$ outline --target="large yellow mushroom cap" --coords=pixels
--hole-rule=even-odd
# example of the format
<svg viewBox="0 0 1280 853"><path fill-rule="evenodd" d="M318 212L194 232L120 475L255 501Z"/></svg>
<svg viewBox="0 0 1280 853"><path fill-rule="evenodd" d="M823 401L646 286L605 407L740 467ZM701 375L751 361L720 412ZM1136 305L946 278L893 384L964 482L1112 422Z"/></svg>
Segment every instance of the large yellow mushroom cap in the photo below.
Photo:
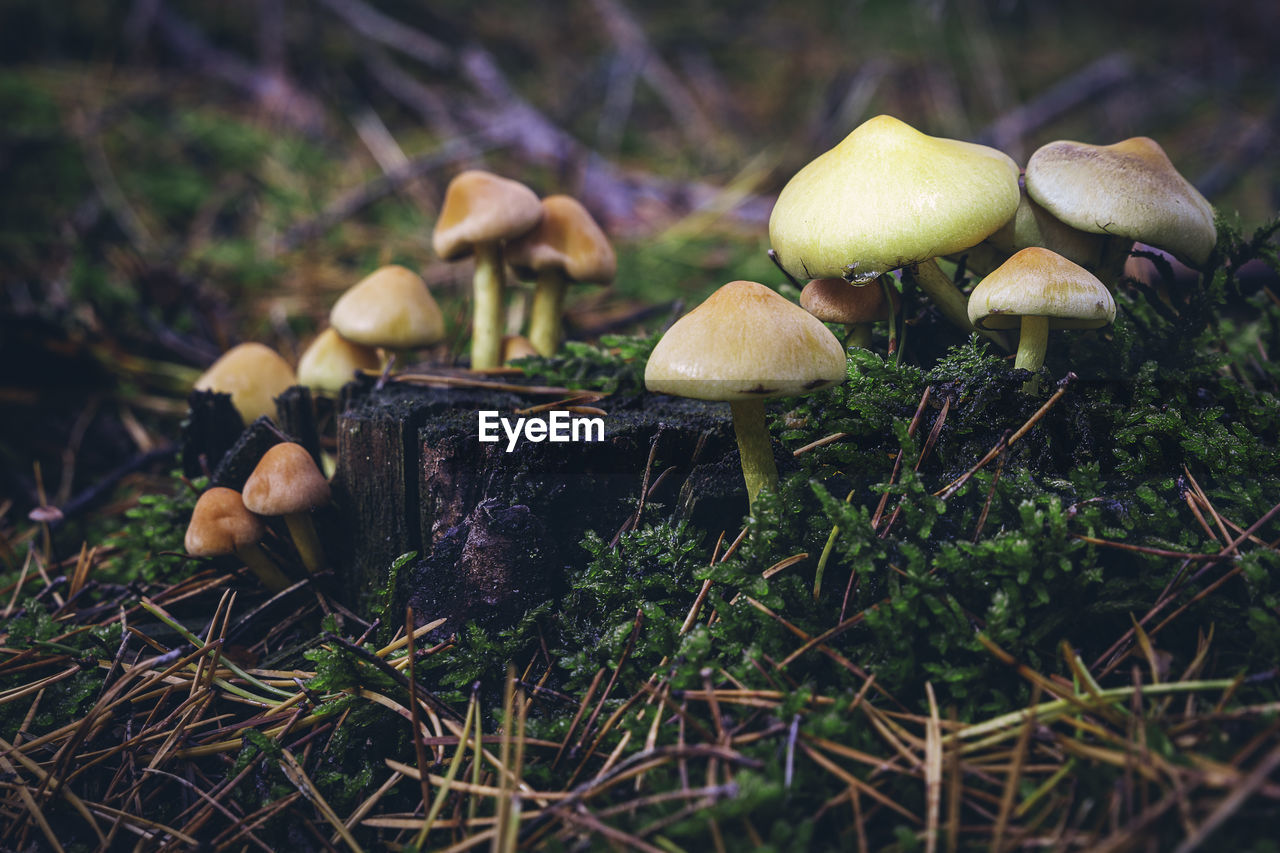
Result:
<svg viewBox="0 0 1280 853"><path fill-rule="evenodd" d="M891 270L971 247L997 230L1012 217L1019 203L1018 168L1012 159L996 149L963 141L931 137L894 118L882 115L866 121L837 145L802 168L783 188L770 218L770 241L784 268L798 279L838 277L861 282Z"/></svg>
<svg viewBox="0 0 1280 853"><path fill-rule="evenodd" d="M477 244L492 243L515 238L531 230L542 217L543 208L536 194L522 183L480 170L469 170L458 174L449 184L433 236L433 246L438 255L445 260L456 260L471 254Z"/></svg>
<svg viewBox="0 0 1280 853"><path fill-rule="evenodd" d="M969 295L969 320L982 329L1017 329L1023 316L1046 317L1050 328L1077 329L1099 328L1114 322L1116 306L1112 295L1102 282L1082 267L1051 251L1037 247L1029 247L1016 253L978 284Z"/></svg>
<svg viewBox="0 0 1280 853"><path fill-rule="evenodd" d="M195 389L229 394L235 407L247 425L261 416L275 417L276 409L274 399L296 383L294 371L274 350L260 343L245 343L232 348L222 355L194 384Z"/></svg>
<svg viewBox="0 0 1280 853"><path fill-rule="evenodd" d="M332 308L330 316L331 325L344 339L367 346L394 349L411 349L433 345L444 338L444 317L422 277L402 266L390 265L380 268L359 282L342 295Z"/></svg>
<svg viewBox="0 0 1280 853"><path fill-rule="evenodd" d="M1136 137L1105 146L1063 140L1049 143L1036 151L1028 162L1025 181L1028 194L1060 220L1080 230L1100 234L1115 235L1159 247L1192 264L1204 264L1217 241L1213 209L1209 202L1177 171L1159 144L1147 137Z"/></svg>
<svg viewBox="0 0 1280 853"><path fill-rule="evenodd" d="M846 374L846 356L842 345L822 322L767 287L751 281L735 281L722 286L703 303L671 326L655 347L645 368L645 384L650 391L706 400L733 401L805 394L842 382Z"/></svg>

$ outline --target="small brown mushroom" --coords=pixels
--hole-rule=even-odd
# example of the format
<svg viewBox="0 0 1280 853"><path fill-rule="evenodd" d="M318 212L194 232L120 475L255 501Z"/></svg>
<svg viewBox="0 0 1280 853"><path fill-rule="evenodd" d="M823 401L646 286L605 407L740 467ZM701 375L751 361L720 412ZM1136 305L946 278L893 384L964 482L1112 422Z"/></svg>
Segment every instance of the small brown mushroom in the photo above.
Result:
<svg viewBox="0 0 1280 853"><path fill-rule="evenodd" d="M233 554L240 558L267 588L277 592L288 587L291 583L259 545L265 533L264 521L246 508L240 492L224 487L213 487L204 492L197 501L184 540L186 551L193 556L209 557Z"/></svg>
<svg viewBox="0 0 1280 853"><path fill-rule="evenodd" d="M331 495L329 485L310 455L300 444L287 442L272 446L263 456L245 484L243 498L246 508L259 515L270 517L283 516L304 566L313 574L324 568L323 551L309 512L329 502Z"/></svg>

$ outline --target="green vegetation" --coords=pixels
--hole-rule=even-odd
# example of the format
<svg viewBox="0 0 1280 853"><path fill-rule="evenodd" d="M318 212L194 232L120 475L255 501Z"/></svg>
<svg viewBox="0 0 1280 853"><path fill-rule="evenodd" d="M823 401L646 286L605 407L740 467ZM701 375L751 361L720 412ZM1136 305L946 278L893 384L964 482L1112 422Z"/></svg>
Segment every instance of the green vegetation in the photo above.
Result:
<svg viewBox="0 0 1280 853"><path fill-rule="evenodd" d="M362 41L325 3L288 8L286 96L276 101L205 71L165 39L161 22L127 36L111 4L18 2L0 13L0 163L6 179L0 213L0 577L0 849L92 849L133 844L438 849L467 843L501 849L811 850L1029 847L1169 849L1196 833L1202 848L1273 850L1280 601L1280 296L1245 265L1277 269L1276 163L1250 148L1273 108L1274 54L1264 28L1178 2L1162 14L961 2L905 23L902 3L756 5L737 16L711 4L628 4L715 131L675 123L662 95L641 79L631 111L607 132L619 95L592 88L627 71L604 26L532 20L542 4L383 4L382 11L446 44L486 46L515 91L584 146L551 163L507 140L438 128L384 83L384 51L465 120L489 104L455 73ZM443 363L465 350L467 271L447 272L428 247L440 188L461 163L475 161L546 191L574 191L597 154L644 190L619 202L617 286L570 298L575 328L616 330L520 365L531 381L623 396L642 394L644 364L664 325L730 279L762 281L797 299L767 258L759 204L858 113L915 115L928 132L977 139L1015 109L1111 55L1128 68L1094 100L1011 139L1094 138L1118 116L1161 140L1186 173L1219 181L1220 241L1205 276L1181 279L1158 257L1159 283L1120 282L1114 328L1056 336L1035 395L992 344L948 330L908 283L900 351L852 349L843 386L769 408L782 478L735 530L700 529L671 504L650 502L628 533L601 530L562 546L565 587L528 600L514 625L415 636L412 668L393 594L413 554L396 559L365 625L320 585L272 598L234 561L195 561L183 555L183 528L205 479L183 480L148 454L175 440L192 376L232 342L256 339L296 354L340 291L380 264L403 263L431 280L453 338L429 356ZM258 4L222 9L179 0L158 4L258 71ZM353 126L374 114L411 161L459 140L477 145L375 193L385 168ZM68 516L47 526L25 516L47 498ZM295 119L312 97L332 99L315 125ZM286 560L294 553L278 528L267 548Z"/></svg>

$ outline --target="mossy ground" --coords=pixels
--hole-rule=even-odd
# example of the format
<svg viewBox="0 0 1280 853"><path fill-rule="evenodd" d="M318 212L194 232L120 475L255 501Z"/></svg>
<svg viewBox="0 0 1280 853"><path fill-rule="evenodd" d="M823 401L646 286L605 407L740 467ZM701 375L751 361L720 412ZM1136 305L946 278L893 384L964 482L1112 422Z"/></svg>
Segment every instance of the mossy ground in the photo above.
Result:
<svg viewBox="0 0 1280 853"><path fill-rule="evenodd" d="M75 2L79 17L26 1L1 12L0 110L2 335L0 443L0 847L90 849L167 840L272 849L477 844L518 806L525 846L766 849L884 849L1147 846L1166 850L1189 838L1220 849L1274 849L1280 522L1268 515L1280 499L1280 302L1271 278L1245 275L1248 259L1276 268L1276 229L1256 225L1273 211L1274 162L1264 162L1220 206L1245 211L1247 227L1228 216L1210 274L1191 283L1121 284L1114 329L1053 336L1039 394L1029 396L1003 356L946 328L913 297L901 356L853 351L843 387L771 410L773 438L788 452L835 434L841 437L797 456L740 531L696 529L657 503L612 547L608 530L574 544L568 594L530 602L522 620L502 632L472 627L410 659L393 640L405 615L385 609L372 629L304 586L272 601L243 570L185 559L180 539L199 484L165 474L193 375L234 340L266 340L294 355L340 290L380 262L420 267L436 287L454 335L433 356L444 361L465 350L465 273L446 269L429 252L431 180L384 198L293 248L280 237L381 172L344 122L372 102L412 157L439 143L368 79L368 66L335 21L319 13L310 43L290 45L298 77L343 105L327 133L305 133L264 117L231 90L204 85L158 45L128 46L108 4ZM658 4L645 20L659 50L723 68L742 136L706 146L667 126L659 99L643 90L633 126L608 153L677 181L703 179L763 192L808 159L828 128L871 43L890 64L867 109L928 117L929 131L969 137L999 116L976 31L1004 45L1017 99L1032 98L1105 52L1096 11L1043 13L1026 40L1011 19L984 26L978 3L903 27L895 5L868 3L853 41L843 12L811 5L737 19L694 3L708 37L691 42L687 5ZM762 280L795 297L766 260L760 231L729 227L704 210L678 223L655 215L620 243L619 284L610 295L576 294L567 355L524 366L546 380L635 394L645 357L666 319L731 278ZM1229 99L1196 87L1177 89L1181 122L1151 96L1141 131L1161 138L1189 173L1243 167L1248 110L1271 107L1265 28L1218 14L1178 35L1178 3L1153 20L1127 9L1104 27L1123 36L1151 80L1179 55L1184 79L1244 80ZM476 4L446 3L433 12L547 77L512 72L519 88L586 139L601 117L569 109L600 69L567 66L593 31L575 29L573 51L514 6L487 18ZM253 53L251 13L170 2L232 50ZM552 190L563 176L495 149L487 163ZM23 519L40 487L68 516L50 530ZM1051 128L1063 137L1089 137L1112 118L1081 110ZM941 102L960 91L956 110L922 109L920 91ZM953 493L943 490L996 448L998 452ZM998 449L1052 399L1053 403L1011 447ZM515 779L547 796L511 797ZM273 552L288 560L289 544L277 530Z"/></svg>

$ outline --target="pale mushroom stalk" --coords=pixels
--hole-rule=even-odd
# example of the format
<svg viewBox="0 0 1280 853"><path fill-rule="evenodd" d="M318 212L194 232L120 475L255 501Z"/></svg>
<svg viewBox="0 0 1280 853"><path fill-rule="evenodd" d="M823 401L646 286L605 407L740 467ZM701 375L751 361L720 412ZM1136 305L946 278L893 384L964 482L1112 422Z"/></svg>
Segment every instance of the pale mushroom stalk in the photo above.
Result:
<svg viewBox="0 0 1280 853"><path fill-rule="evenodd" d="M505 280L501 245L496 242L477 244L474 249L475 257L475 268L473 280L473 334L471 346L471 367L477 371L500 367L503 332Z"/></svg>
<svg viewBox="0 0 1280 853"><path fill-rule="evenodd" d="M977 331L1007 351L1013 349L1007 337L997 331L976 328L969 319L967 307L968 299L942 270L934 259L928 259L912 266L910 270L921 290L925 292L939 309L943 316L959 328L970 333Z"/></svg>
<svg viewBox="0 0 1280 853"><path fill-rule="evenodd" d="M529 339L537 352L544 357L551 357L558 351L562 335L562 314L567 286L563 275L558 269L548 268L538 271L535 290L530 310Z"/></svg>
<svg viewBox="0 0 1280 853"><path fill-rule="evenodd" d="M777 489L778 475L766 421L763 399L730 400L732 418L750 507L754 508L757 497L763 488Z"/></svg>
<svg viewBox="0 0 1280 853"><path fill-rule="evenodd" d="M1018 347L1014 365L1016 369L1025 369L1031 371L1032 375L1024 384L1022 390L1027 393L1032 394L1038 390L1039 382L1038 372L1043 365L1047 347L1050 324L1048 317L1028 315L1021 317Z"/></svg>
<svg viewBox="0 0 1280 853"><path fill-rule="evenodd" d="M888 320L888 353L892 356L897 350L897 317L891 314ZM889 275L880 275L879 282L883 291L886 303L892 305L896 297L893 281Z"/></svg>
<svg viewBox="0 0 1280 853"><path fill-rule="evenodd" d="M872 323L854 323L846 325L846 335L843 342L845 348L856 347L870 349L872 342Z"/></svg>
<svg viewBox="0 0 1280 853"><path fill-rule="evenodd" d="M285 514L285 522L300 558L304 565L310 573L315 574L325 570L323 550L314 524L308 512L302 511Z"/></svg>
<svg viewBox="0 0 1280 853"><path fill-rule="evenodd" d="M265 587L273 592L278 592L290 586L292 582L279 569L260 545L254 543L238 547L235 551L235 555L243 562Z"/></svg>

